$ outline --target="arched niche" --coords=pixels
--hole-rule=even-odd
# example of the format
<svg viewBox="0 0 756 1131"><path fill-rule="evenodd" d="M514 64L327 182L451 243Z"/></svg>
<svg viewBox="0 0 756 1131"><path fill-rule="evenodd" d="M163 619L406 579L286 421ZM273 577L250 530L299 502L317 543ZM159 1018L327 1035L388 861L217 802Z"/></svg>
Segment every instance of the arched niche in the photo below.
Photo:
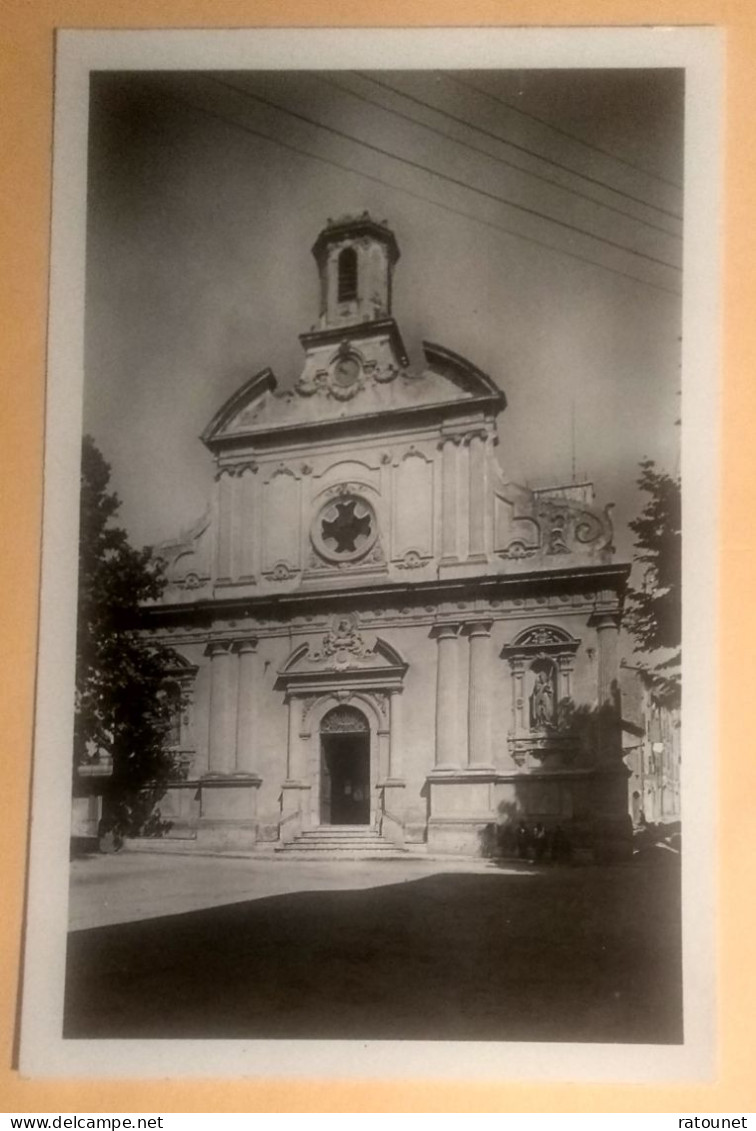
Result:
<svg viewBox="0 0 756 1131"><path fill-rule="evenodd" d="M501 650L501 656L509 661L513 718L513 734L521 736L530 733L545 732L556 726L559 703L572 697L571 681L576 653L581 641L559 626L548 624L534 624L523 629Z"/></svg>

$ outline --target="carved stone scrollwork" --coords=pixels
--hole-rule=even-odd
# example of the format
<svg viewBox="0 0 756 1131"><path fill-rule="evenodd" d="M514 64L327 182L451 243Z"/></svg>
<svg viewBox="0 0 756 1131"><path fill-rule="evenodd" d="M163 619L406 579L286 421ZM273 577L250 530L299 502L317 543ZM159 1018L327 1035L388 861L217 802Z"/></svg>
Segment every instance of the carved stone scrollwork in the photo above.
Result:
<svg viewBox="0 0 756 1131"><path fill-rule="evenodd" d="M310 659L331 669L342 670L354 666L355 662L373 655L374 647L367 644L359 630L356 614L342 614L334 616L329 628L323 636L320 649L310 652Z"/></svg>
<svg viewBox="0 0 756 1131"><path fill-rule="evenodd" d="M426 563L422 555L416 550L408 550L397 564L397 568L402 569L415 569L423 567Z"/></svg>
<svg viewBox="0 0 756 1131"><path fill-rule="evenodd" d="M314 695L308 695L301 698L302 710L302 717L301 715L302 728L304 729L310 712L317 701L318 697Z"/></svg>
<svg viewBox="0 0 756 1131"><path fill-rule="evenodd" d="M570 553L570 548L567 543L570 514L569 509L552 502L541 502L538 508L537 514L544 537L544 549L547 554L553 555Z"/></svg>
<svg viewBox="0 0 756 1131"><path fill-rule="evenodd" d="M579 741L575 736L558 734L541 734L527 737L508 736L508 748L513 761L520 767L541 765L548 759L552 766L556 763L563 767L574 761L579 749Z"/></svg>
<svg viewBox="0 0 756 1131"><path fill-rule="evenodd" d="M296 577L299 571L284 561L279 561L269 570L265 571L265 576L275 581L286 581Z"/></svg>
<svg viewBox="0 0 756 1131"><path fill-rule="evenodd" d="M526 645L539 644L537 645L562 643L569 639L566 634L548 626L537 626L519 635L517 641L518 645Z"/></svg>
<svg viewBox="0 0 756 1131"><path fill-rule="evenodd" d="M500 556L506 559L516 560L528 558L535 556L538 552L538 546L527 546L521 541L512 541L504 550L500 552Z"/></svg>
<svg viewBox="0 0 756 1131"><path fill-rule="evenodd" d="M369 730L368 722L362 712L355 708L347 705L340 705L327 712L320 724L321 733L363 733Z"/></svg>
<svg viewBox="0 0 756 1131"><path fill-rule="evenodd" d="M389 383L395 380L402 372L398 367L393 364L389 364L384 366L376 366L372 375L375 381L381 384Z"/></svg>

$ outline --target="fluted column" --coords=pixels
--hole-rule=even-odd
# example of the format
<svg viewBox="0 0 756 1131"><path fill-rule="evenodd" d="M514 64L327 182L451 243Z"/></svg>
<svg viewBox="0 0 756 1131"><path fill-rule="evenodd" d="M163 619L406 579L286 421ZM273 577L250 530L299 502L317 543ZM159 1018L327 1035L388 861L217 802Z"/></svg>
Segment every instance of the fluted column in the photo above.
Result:
<svg viewBox="0 0 756 1131"><path fill-rule="evenodd" d="M236 751L236 772L252 774L257 772L258 678L257 640L252 639L239 642L236 646L239 658Z"/></svg>
<svg viewBox="0 0 756 1131"><path fill-rule="evenodd" d="M443 624L434 629L438 644L436 706L436 734L435 769L457 768L462 760L461 743L459 739L460 728L459 706L460 702L459 685L461 667L460 656L460 624Z"/></svg>
<svg viewBox="0 0 756 1131"><path fill-rule="evenodd" d="M441 542L442 558L455 559L458 555L457 520L457 453L458 437L443 437L440 443L442 458L442 537Z"/></svg>
<svg viewBox="0 0 756 1131"><path fill-rule="evenodd" d="M470 651L468 697L468 764L472 767L491 767L490 675L491 671L490 645L492 621L481 621L470 625L468 629Z"/></svg>
<svg viewBox="0 0 756 1131"><path fill-rule="evenodd" d="M487 499L487 493L485 459L486 432L477 432L472 434L469 441L469 556L478 557L485 555L485 510Z"/></svg>
<svg viewBox="0 0 756 1131"><path fill-rule="evenodd" d="M209 773L224 774L233 772L235 768L236 728L236 658L231 650L231 641L215 641L208 644L207 653L210 657L209 763Z"/></svg>

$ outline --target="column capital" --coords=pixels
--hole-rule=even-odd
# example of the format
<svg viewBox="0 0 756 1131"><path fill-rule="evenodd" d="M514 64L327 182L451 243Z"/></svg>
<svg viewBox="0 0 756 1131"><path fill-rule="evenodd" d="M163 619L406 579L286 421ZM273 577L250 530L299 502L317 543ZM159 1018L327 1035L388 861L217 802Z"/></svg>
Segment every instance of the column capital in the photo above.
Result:
<svg viewBox="0 0 756 1131"><path fill-rule="evenodd" d="M442 435L437 444L438 449L441 450L448 446L458 446L463 440L463 436L460 434L442 434Z"/></svg>
<svg viewBox="0 0 756 1131"><path fill-rule="evenodd" d="M447 622L434 625L431 630L430 635L438 640L453 639L459 637L463 626L461 622Z"/></svg>
<svg viewBox="0 0 756 1131"><path fill-rule="evenodd" d="M254 460L247 460L234 465L231 469L232 473L238 477L241 477L245 472L249 472L252 474L256 474L259 469L259 464Z"/></svg>
<svg viewBox="0 0 756 1131"><path fill-rule="evenodd" d="M207 643L204 653L212 658L219 655L225 655L230 654L233 642L229 640L212 640Z"/></svg>
<svg viewBox="0 0 756 1131"><path fill-rule="evenodd" d="M484 620L469 622L464 626L464 630L467 635L472 638L481 637L490 637L494 620L490 619Z"/></svg>
<svg viewBox="0 0 756 1131"><path fill-rule="evenodd" d="M620 615L619 611L610 609L606 610L600 609L595 609L590 618L589 624L594 627L599 631L609 629L619 629L620 621Z"/></svg>
<svg viewBox="0 0 756 1131"><path fill-rule="evenodd" d="M235 641L232 646L234 652L241 654L256 653L258 646L258 639L255 637Z"/></svg>
<svg viewBox="0 0 756 1131"><path fill-rule="evenodd" d="M462 438L463 445L470 445L475 439L479 439L485 443L488 439L490 434L489 429L484 426L480 426L469 430Z"/></svg>

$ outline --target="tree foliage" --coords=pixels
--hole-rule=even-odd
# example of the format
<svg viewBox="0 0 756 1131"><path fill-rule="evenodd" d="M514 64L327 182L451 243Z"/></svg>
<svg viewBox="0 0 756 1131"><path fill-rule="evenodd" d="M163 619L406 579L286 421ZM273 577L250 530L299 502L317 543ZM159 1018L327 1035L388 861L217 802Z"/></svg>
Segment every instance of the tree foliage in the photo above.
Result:
<svg viewBox="0 0 756 1131"><path fill-rule="evenodd" d="M657 697L671 703L679 700L680 685L682 526L680 479L658 470L653 460L642 461L638 485L648 497L641 514L628 524L635 535L636 561L640 574L640 587L628 587L626 625L635 637L635 651L649 654L649 662L645 670L650 684Z"/></svg>
<svg viewBox="0 0 756 1131"><path fill-rule="evenodd" d="M109 491L110 469L91 437L85 437L82 448L79 553L79 587L74 744L74 768L110 755L113 767L108 794L110 813L136 814L136 799L146 786L157 786L170 775L173 763L165 745L177 704L166 692L166 683L175 662L172 652L149 643L139 631L141 603L160 598L164 585L161 564L148 548L139 551L130 546L126 533L112 522L121 504L116 494Z"/></svg>

